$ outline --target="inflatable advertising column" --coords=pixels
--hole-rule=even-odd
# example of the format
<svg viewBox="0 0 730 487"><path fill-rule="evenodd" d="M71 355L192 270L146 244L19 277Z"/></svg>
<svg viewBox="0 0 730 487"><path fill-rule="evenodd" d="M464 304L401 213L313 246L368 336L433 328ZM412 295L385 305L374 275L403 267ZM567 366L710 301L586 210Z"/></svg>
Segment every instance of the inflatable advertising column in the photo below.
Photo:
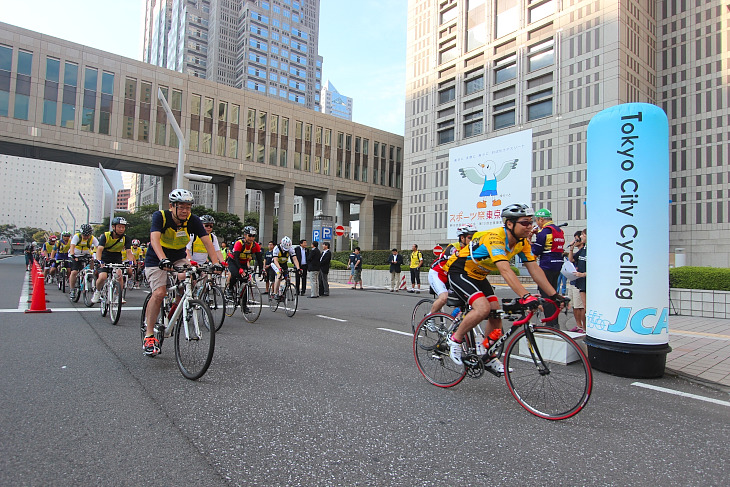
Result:
<svg viewBox="0 0 730 487"><path fill-rule="evenodd" d="M599 112L589 123L587 133L587 221L590 256L587 264L586 343L591 364L595 369L621 376L640 378L661 377L665 371L666 355L670 352L668 327L669 263L669 161L668 120L663 110L652 104L630 103L612 107Z"/></svg>

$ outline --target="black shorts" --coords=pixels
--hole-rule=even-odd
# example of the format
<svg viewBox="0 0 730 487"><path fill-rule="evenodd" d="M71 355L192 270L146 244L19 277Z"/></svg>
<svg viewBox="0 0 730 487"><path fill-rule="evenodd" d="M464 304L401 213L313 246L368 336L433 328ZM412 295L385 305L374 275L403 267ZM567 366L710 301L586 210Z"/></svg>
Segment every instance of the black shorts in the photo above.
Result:
<svg viewBox="0 0 730 487"><path fill-rule="evenodd" d="M481 297L486 297L489 302L499 302L491 285L486 279L482 280L474 279L465 274L457 272L451 272L448 274L449 288L470 305L477 299Z"/></svg>
<svg viewBox="0 0 730 487"><path fill-rule="evenodd" d="M71 259L70 263L70 267L72 271L79 271L83 269L85 265L85 261L80 259L79 260Z"/></svg>

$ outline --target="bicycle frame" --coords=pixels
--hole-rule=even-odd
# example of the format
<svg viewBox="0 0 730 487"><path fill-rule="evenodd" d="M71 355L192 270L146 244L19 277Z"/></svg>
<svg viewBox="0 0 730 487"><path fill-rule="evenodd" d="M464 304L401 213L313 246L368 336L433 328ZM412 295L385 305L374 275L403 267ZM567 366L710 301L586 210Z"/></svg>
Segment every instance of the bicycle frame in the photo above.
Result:
<svg viewBox="0 0 730 487"><path fill-rule="evenodd" d="M168 317L167 313L163 313L163 324L165 328L164 338L168 338L172 335L173 327L169 325L176 323L183 311L187 313L189 309L189 302L193 297L193 276L196 270L189 266L184 266L180 267L174 267L174 271L168 272L185 272L186 276L184 282L185 289L177 304L176 308L171 317ZM187 326L184 326L185 334L186 341L190 339L190 331ZM196 334L200 331L196 329L199 325L196 320L194 323Z"/></svg>

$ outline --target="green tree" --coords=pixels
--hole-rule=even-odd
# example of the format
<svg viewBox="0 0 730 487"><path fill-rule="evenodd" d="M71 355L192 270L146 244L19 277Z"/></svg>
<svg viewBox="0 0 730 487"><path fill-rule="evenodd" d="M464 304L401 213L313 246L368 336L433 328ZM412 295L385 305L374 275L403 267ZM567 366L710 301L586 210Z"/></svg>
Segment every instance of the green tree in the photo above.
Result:
<svg viewBox="0 0 730 487"><path fill-rule="evenodd" d="M17 230L16 235L20 236L27 242L31 241L35 241L34 235L39 232L43 232L43 230L39 228L33 227L22 227Z"/></svg>
<svg viewBox="0 0 730 487"><path fill-rule="evenodd" d="M259 229L260 217L258 213L254 212L246 212L244 219L244 226L253 226L258 229Z"/></svg>
<svg viewBox="0 0 730 487"><path fill-rule="evenodd" d="M142 242L148 242L150 233L151 219L153 213L158 210L158 206L155 204L141 206L133 213L128 213L114 216L122 216L128 223L125 233L131 240L138 239ZM109 218L107 215L101 225L94 226L94 235L100 235L108 230L109 226Z"/></svg>
<svg viewBox="0 0 730 487"><path fill-rule="evenodd" d="M41 243L45 242L48 232L44 230L38 230L37 232L33 234L30 240L32 240L36 242Z"/></svg>
<svg viewBox="0 0 730 487"><path fill-rule="evenodd" d="M1 225L0 226L0 238L11 238L16 235L18 231L17 227L15 225L11 224L3 224Z"/></svg>
<svg viewBox="0 0 730 487"><path fill-rule="evenodd" d="M208 215L212 216L215 220L214 232L220 241L229 244L242 235L243 233L244 224L237 215L225 212L218 212L201 205L197 205L192 207L192 213L197 216Z"/></svg>

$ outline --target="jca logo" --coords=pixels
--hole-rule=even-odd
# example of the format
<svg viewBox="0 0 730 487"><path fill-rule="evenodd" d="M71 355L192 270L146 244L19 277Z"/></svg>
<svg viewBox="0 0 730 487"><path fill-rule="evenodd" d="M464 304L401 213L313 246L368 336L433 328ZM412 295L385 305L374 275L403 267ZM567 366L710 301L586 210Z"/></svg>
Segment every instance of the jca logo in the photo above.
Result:
<svg viewBox="0 0 730 487"><path fill-rule="evenodd" d="M603 315L593 310L587 315L587 321L590 327L600 330L605 330L612 333L619 333L624 331L628 327L635 333L639 335L656 335L660 334L664 331L668 334L668 308L663 308L660 313L657 308L644 308L632 313L633 308L627 307L620 307L617 313L616 319L612 322L603 318Z"/></svg>

